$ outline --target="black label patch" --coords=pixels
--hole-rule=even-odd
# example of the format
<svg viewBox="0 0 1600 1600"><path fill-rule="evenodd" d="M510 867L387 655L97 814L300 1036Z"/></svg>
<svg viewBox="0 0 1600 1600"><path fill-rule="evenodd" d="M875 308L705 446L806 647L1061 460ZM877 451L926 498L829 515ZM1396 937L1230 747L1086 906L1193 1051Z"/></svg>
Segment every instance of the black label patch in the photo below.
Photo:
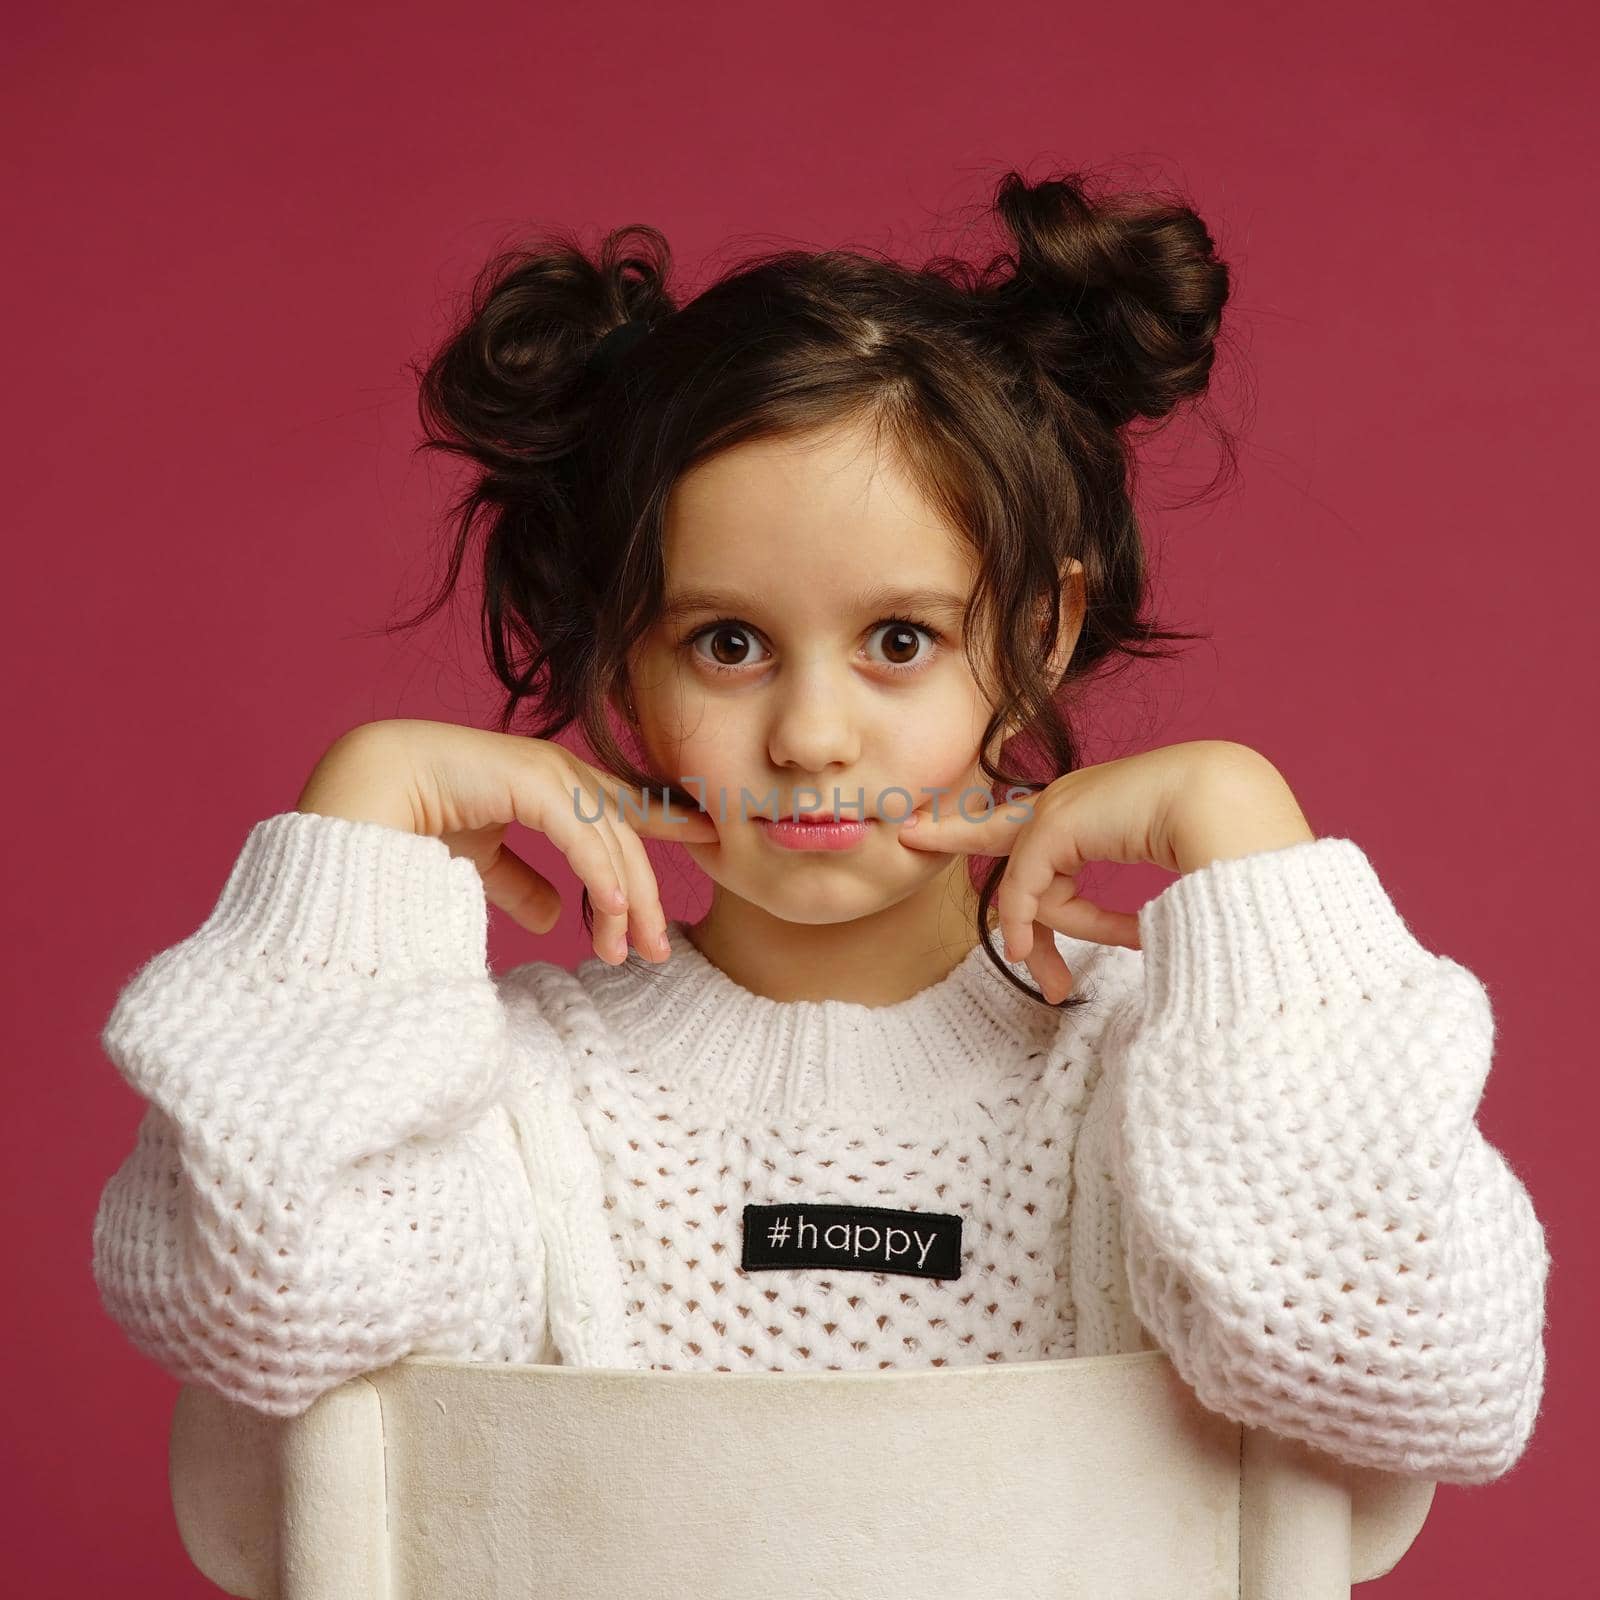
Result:
<svg viewBox="0 0 1600 1600"><path fill-rule="evenodd" d="M807 1266L940 1278L960 1278L962 1216L869 1206L790 1203L744 1206L743 1267L747 1272Z"/></svg>

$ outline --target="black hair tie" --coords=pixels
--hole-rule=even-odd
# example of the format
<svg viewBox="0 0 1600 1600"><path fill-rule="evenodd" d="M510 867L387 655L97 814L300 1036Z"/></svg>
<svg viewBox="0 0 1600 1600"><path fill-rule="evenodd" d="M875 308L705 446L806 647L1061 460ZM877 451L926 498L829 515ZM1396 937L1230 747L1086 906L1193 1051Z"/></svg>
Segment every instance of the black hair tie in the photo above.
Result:
<svg viewBox="0 0 1600 1600"><path fill-rule="evenodd" d="M628 350L650 331L652 324L646 320L630 319L609 330L598 342L588 358L587 371L593 376L603 378L611 373Z"/></svg>

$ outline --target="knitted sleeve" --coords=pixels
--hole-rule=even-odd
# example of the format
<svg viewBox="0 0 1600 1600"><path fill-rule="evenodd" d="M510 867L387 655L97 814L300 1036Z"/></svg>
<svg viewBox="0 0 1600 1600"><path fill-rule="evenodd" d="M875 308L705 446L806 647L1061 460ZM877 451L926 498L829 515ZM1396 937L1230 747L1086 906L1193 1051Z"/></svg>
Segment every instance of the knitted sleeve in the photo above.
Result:
<svg viewBox="0 0 1600 1600"><path fill-rule="evenodd" d="M367 822L285 812L254 825L208 920L188 938L152 958L124 987L100 1036L104 1051L148 1104L132 1152L103 1189L93 1227L93 1272L105 1308L140 1350L183 1382L207 1385L264 1413L293 1416L340 1382L413 1353L472 1359L537 1360L543 1313L543 1258L513 1124L501 1098L514 1057L551 1042L514 1037L486 957L487 908L477 870L438 841Z"/></svg>
<svg viewBox="0 0 1600 1600"><path fill-rule="evenodd" d="M1353 840L1325 838L1210 864L1175 881L1140 911L1144 985L1105 1076L1111 1091L1107 1164L1117 1191L1131 1309L1205 1405L1243 1423L1275 1431L1357 1464L1454 1483L1485 1483L1509 1471L1530 1439L1543 1392L1545 1287L1551 1257L1525 1186L1474 1123L1491 1060L1495 1026L1485 987L1468 969L1419 945Z"/></svg>

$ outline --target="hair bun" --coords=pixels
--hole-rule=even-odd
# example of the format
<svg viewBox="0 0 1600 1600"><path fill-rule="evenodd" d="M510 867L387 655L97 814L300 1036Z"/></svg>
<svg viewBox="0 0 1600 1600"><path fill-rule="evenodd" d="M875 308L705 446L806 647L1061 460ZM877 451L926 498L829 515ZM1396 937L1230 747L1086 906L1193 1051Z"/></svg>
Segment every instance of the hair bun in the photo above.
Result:
<svg viewBox="0 0 1600 1600"><path fill-rule="evenodd" d="M986 291L1001 322L1059 386L1117 428L1137 415L1156 420L1207 389L1231 278L1201 217L1180 201L1119 194L1096 201L1076 175L1030 184L1014 171L1001 180L996 192L995 210L1015 241L1015 254L993 264L1012 274Z"/></svg>

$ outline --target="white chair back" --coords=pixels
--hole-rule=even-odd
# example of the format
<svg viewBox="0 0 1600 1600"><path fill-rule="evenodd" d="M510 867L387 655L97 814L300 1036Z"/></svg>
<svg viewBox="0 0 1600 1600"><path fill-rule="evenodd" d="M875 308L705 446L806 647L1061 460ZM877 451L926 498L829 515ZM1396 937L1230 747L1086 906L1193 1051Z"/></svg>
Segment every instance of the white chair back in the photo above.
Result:
<svg viewBox="0 0 1600 1600"><path fill-rule="evenodd" d="M295 1419L268 1418L201 1388L184 1388L175 1410L170 1449L171 1488L180 1535L197 1568L227 1593L251 1600L431 1600L455 1594L495 1600L813 1600L1021 1600L1116 1596L1121 1600L1347 1600L1351 1584L1386 1574L1415 1539L1432 1502L1433 1483L1361 1469L1202 1409L1161 1351L1032 1363L917 1371L735 1374L465 1364L413 1358L340 1386Z"/></svg>

